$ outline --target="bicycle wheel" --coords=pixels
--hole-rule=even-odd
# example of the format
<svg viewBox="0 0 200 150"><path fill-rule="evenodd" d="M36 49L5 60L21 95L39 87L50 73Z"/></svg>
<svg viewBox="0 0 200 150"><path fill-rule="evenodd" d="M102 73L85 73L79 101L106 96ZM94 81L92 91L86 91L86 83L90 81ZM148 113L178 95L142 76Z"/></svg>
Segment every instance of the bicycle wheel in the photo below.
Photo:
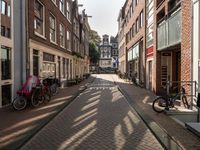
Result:
<svg viewBox="0 0 200 150"><path fill-rule="evenodd" d="M44 95L44 99L45 101L43 102L49 102L51 99L51 93L49 88Z"/></svg>
<svg viewBox="0 0 200 150"><path fill-rule="evenodd" d="M160 97L156 98L153 102L152 107L154 111L160 113L164 111L167 103L165 98L163 97Z"/></svg>
<svg viewBox="0 0 200 150"><path fill-rule="evenodd" d="M25 108L27 105L27 99L23 96L19 96L15 98L12 104L12 105L14 109L19 111L25 109Z"/></svg>
<svg viewBox="0 0 200 150"><path fill-rule="evenodd" d="M187 98L184 94L182 97L182 102L185 108L189 109L189 107L190 107L188 103Z"/></svg>
<svg viewBox="0 0 200 150"><path fill-rule="evenodd" d="M32 94L31 98L31 102L32 106L37 107L40 103L41 100L42 102L41 89L35 89Z"/></svg>

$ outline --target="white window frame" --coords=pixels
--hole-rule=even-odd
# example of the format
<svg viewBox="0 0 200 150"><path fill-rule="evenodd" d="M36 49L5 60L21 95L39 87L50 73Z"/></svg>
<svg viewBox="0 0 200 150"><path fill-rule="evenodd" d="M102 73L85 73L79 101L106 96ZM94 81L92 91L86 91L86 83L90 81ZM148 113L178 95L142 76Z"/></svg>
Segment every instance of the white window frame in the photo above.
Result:
<svg viewBox="0 0 200 150"><path fill-rule="evenodd" d="M71 5L68 0L67 2L66 0L66 15L67 19L71 24Z"/></svg>
<svg viewBox="0 0 200 150"><path fill-rule="evenodd" d="M1 6L1 14L6 15L6 6L7 4L6 1L3 0L0 1L1 2L1 5L0 6ZM3 9L3 6L4 6L4 9ZM5 4L3 5L3 4ZM4 11L3 10L4 10Z"/></svg>
<svg viewBox="0 0 200 150"><path fill-rule="evenodd" d="M59 9L63 14L64 16L65 12L65 0L59 0Z"/></svg>
<svg viewBox="0 0 200 150"><path fill-rule="evenodd" d="M68 30L67 29L66 36L66 47L68 51L71 51L71 32ZM68 46L69 44L69 48Z"/></svg>
<svg viewBox="0 0 200 150"><path fill-rule="evenodd" d="M60 46L63 48L65 48L65 29L63 24L60 24L59 30L60 32L59 36L60 42ZM61 40L61 36L63 36L63 44L62 46ZM62 30L62 31L61 32L61 30ZM61 35L61 33L62 33L62 34Z"/></svg>
<svg viewBox="0 0 200 150"><path fill-rule="evenodd" d="M43 33L41 34L36 31L35 32L35 28L34 26L34 31L35 35L36 35L44 39L46 39L45 36L45 7L41 1L39 0L37 0L43 7ZM35 13L34 15L34 24L35 22ZM34 6L36 1L36 0L34 0Z"/></svg>
<svg viewBox="0 0 200 150"><path fill-rule="evenodd" d="M56 24L57 26L56 22L56 18L51 12L49 18L50 25L49 26L49 30L50 42L54 43L55 45L57 42L57 37L56 39L57 35L56 37L57 33L57 29L56 26L57 28ZM55 25L54 23L55 29L54 28L55 31L55 41L52 40L50 35L51 35L50 29L51 30L52 29L51 26L50 17L53 17L55 22L54 21Z"/></svg>

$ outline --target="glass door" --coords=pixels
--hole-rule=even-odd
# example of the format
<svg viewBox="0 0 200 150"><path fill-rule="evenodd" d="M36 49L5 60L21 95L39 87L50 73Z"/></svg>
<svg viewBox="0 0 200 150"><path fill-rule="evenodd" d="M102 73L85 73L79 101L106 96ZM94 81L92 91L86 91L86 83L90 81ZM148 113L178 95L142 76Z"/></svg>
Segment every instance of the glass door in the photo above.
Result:
<svg viewBox="0 0 200 150"><path fill-rule="evenodd" d="M1 46L0 59L1 57L0 66L1 70L0 77L0 98L1 96L0 106L2 106L7 105L11 103L12 93L12 63L11 58L12 60L11 49L7 47Z"/></svg>

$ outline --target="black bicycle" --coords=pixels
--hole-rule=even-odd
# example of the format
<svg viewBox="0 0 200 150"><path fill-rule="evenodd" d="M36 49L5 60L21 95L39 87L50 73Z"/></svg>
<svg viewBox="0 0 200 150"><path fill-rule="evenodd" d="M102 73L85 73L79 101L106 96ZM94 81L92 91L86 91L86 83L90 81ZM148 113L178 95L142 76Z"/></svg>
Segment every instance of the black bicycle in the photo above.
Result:
<svg viewBox="0 0 200 150"><path fill-rule="evenodd" d="M169 110L169 109L174 107L175 101L181 98L181 100L185 108L189 109L190 105L188 103L186 95L186 91L183 85L182 87L181 85L180 92L178 93L174 96L170 96L168 95L164 96L160 96L156 98L153 102L152 107L154 111L160 113L164 111L165 110ZM189 85L191 84L186 84Z"/></svg>

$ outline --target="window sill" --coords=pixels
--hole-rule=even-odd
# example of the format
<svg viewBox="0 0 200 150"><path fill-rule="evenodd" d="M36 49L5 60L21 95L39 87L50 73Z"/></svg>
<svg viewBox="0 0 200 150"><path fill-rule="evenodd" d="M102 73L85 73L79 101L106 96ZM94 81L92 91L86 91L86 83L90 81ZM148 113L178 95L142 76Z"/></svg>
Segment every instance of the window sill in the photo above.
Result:
<svg viewBox="0 0 200 150"><path fill-rule="evenodd" d="M35 35L45 40L47 39L45 36L40 34L36 32L34 32Z"/></svg>
<svg viewBox="0 0 200 150"><path fill-rule="evenodd" d="M61 45L59 46L64 49L65 49L65 47Z"/></svg>
<svg viewBox="0 0 200 150"><path fill-rule="evenodd" d="M57 7L57 6L56 2L52 1L55 6Z"/></svg>
<svg viewBox="0 0 200 150"><path fill-rule="evenodd" d="M51 40L50 41L51 43L57 46L59 45L55 42Z"/></svg>

